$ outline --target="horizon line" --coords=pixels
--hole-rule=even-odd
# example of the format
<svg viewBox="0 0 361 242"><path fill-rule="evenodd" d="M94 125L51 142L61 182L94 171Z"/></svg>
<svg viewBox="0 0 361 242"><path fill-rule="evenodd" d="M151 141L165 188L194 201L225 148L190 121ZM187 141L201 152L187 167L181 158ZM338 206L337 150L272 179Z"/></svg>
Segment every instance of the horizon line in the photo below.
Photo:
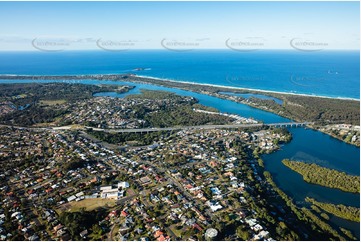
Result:
<svg viewBox="0 0 361 242"><path fill-rule="evenodd" d="M309 52L335 51L360 51L360 49L343 49L339 48L335 49L307 50L299 50L292 48L277 48L271 49L273 48L267 49L247 49L233 50L229 48L212 48L190 49L183 49L173 50L162 48L143 48L139 49L133 49L115 50L93 49L79 49L57 50L45 50L43 51L35 49L33 51L32 49L26 50L0 50L0 52L39 52L58 53L65 52L78 51L82 52L83 51L96 51L121 53L125 52L134 51L149 51L156 50L160 51L160 50L164 51L173 52L178 52L182 53L186 52L207 50L210 51L215 50L213 51L222 50L227 50L235 52L248 52L269 51L271 50L288 51Z"/></svg>

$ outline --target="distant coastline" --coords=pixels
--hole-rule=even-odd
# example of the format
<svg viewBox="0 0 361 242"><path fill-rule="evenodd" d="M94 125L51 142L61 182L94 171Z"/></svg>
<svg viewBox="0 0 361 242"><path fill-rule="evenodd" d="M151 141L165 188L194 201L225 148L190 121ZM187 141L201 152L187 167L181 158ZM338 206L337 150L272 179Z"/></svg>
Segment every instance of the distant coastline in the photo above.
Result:
<svg viewBox="0 0 361 242"><path fill-rule="evenodd" d="M217 88L227 89L227 91L233 92L242 91L246 91L263 94L272 94L289 95L309 97L322 98L342 100L355 101L359 101L361 100L356 98L340 97L335 97L320 95L306 94L290 92L274 91L268 90L247 88L221 85L206 83L189 82L185 81L180 81L164 78L160 78L149 76L130 74L92 74L70 75L27 75L5 74L0 75L0 80L40 80L88 80L86 79L117 81L131 81L129 82L138 81L151 82L152 80L164 82L164 84L168 83L179 84ZM158 85L163 83L157 83Z"/></svg>
<svg viewBox="0 0 361 242"><path fill-rule="evenodd" d="M360 99L344 97L334 97L319 95L306 94L289 92L274 91L258 89L247 88L230 86L219 85L206 83L201 83L182 81L178 81L170 79L161 78L153 77L149 76L137 75L137 77L142 78L152 79L162 81L192 85L197 85L213 87L218 88L223 88L238 91L236 90L247 91L258 92L263 94L267 94L271 93L285 95L292 95L310 97L326 98L331 99L347 100L356 101L360 101Z"/></svg>

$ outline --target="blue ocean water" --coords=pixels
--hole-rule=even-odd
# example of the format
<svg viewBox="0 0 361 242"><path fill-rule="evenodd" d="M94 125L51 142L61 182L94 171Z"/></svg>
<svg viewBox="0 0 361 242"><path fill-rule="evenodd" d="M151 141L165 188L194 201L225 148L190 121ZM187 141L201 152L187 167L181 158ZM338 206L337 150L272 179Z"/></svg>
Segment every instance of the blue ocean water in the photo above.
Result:
<svg viewBox="0 0 361 242"><path fill-rule="evenodd" d="M103 51L68 51L52 53L46 52L0 52L0 74L58 75L87 74L134 73L140 75L183 81L275 91L299 93L335 97L360 98L360 56L359 51L329 51L307 52L292 50L268 50L249 52L240 52L229 50L202 50L183 52L174 52L166 50L140 50L136 51L111 52ZM145 69L140 71L135 71L136 67Z"/></svg>

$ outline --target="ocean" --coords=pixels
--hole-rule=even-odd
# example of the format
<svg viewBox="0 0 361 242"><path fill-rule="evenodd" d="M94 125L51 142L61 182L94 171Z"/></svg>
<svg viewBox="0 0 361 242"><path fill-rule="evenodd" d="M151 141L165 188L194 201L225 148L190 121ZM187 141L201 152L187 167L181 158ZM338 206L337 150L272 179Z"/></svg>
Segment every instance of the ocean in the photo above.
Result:
<svg viewBox="0 0 361 242"><path fill-rule="evenodd" d="M182 52L177 52L166 50L133 50L118 52L98 51L73 51L51 52L32 51L26 52L0 52L0 74L27 75L65 75L88 74L112 74L133 73L138 75L190 82L274 91L323 96L360 99L360 51L325 51L305 52L294 50L263 50L248 52L240 52L229 50L198 50Z"/></svg>

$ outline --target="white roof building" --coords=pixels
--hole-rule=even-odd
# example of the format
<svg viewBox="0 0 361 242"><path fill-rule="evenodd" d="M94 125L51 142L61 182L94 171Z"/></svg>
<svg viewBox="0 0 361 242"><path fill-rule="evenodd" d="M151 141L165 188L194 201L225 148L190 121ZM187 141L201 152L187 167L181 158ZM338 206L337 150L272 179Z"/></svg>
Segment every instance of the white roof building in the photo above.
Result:
<svg viewBox="0 0 361 242"><path fill-rule="evenodd" d="M74 195L79 198L79 197L84 196L84 192L80 192Z"/></svg>
<svg viewBox="0 0 361 242"><path fill-rule="evenodd" d="M124 188L122 189L129 188L129 183L124 181L123 182L119 182L118 184L118 188Z"/></svg>
<svg viewBox="0 0 361 242"><path fill-rule="evenodd" d="M68 202L70 202L76 199L76 196L73 195L67 198Z"/></svg>
<svg viewBox="0 0 361 242"><path fill-rule="evenodd" d="M120 195L118 188L113 189L104 190L101 192L101 196L100 197L104 199L118 199L118 198Z"/></svg>
<svg viewBox="0 0 361 242"><path fill-rule="evenodd" d="M99 188L101 189L99 190L103 191L112 189L112 186L104 186Z"/></svg>
<svg viewBox="0 0 361 242"><path fill-rule="evenodd" d="M207 240L211 240L215 239L218 234L218 231L217 230L213 228L208 228L210 229L207 229L205 233L205 237Z"/></svg>

